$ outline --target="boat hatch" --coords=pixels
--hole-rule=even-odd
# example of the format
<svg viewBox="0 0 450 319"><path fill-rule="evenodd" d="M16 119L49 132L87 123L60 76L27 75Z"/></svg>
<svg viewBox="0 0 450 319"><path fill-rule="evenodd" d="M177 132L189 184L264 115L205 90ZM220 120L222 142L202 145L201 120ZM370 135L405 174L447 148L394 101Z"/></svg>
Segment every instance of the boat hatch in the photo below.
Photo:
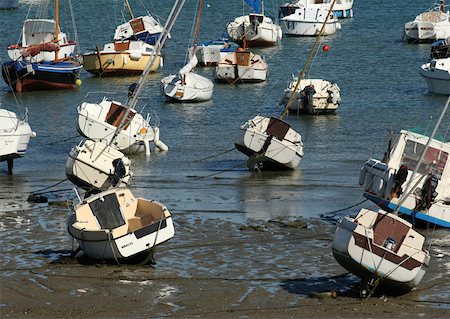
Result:
<svg viewBox="0 0 450 319"><path fill-rule="evenodd" d="M440 179L447 162L448 158L448 153L436 148L429 147L419 168L418 172L422 174L429 174L430 170ZM401 161L401 165L405 165L409 168L415 167L425 147L425 145L416 142L411 140L407 140Z"/></svg>
<svg viewBox="0 0 450 319"><path fill-rule="evenodd" d="M261 15L254 15L250 14L249 17L250 22L252 22L256 20L257 22L262 23L263 21L263 16Z"/></svg>
<svg viewBox="0 0 450 319"><path fill-rule="evenodd" d="M242 66L248 66L250 61L250 52L242 51L244 52L236 52L236 61L237 65Z"/></svg>
<svg viewBox="0 0 450 319"><path fill-rule="evenodd" d="M144 23L142 19L143 18L137 18L135 19L130 21L131 28L133 29L133 33L136 34L141 32L145 30Z"/></svg>
<svg viewBox="0 0 450 319"><path fill-rule="evenodd" d="M106 116L106 122L113 126L118 127L122 119L122 118L126 112L126 108L120 105L111 102L111 106ZM126 119L124 120L123 125L123 129L125 130L127 129L129 124L133 118L136 113L134 111L130 110Z"/></svg>
<svg viewBox="0 0 450 319"><path fill-rule="evenodd" d="M406 225L398 221L391 217L385 215L379 214L374 225L374 243L380 246L382 246L396 253L398 251L410 228Z"/></svg>
<svg viewBox="0 0 450 319"><path fill-rule="evenodd" d="M128 41L117 41L115 42L114 43L114 50L117 51L124 51L129 50L130 44L130 42Z"/></svg>
<svg viewBox="0 0 450 319"><path fill-rule="evenodd" d="M125 225L125 221L121 212L119 203L115 194L109 194L95 200L89 204L89 206L93 214L97 219L102 230L103 229L109 229L111 230L123 225Z"/></svg>
<svg viewBox="0 0 450 319"><path fill-rule="evenodd" d="M266 130L266 133L270 135L275 137L280 140L283 140L290 128L289 124L279 119L272 117L271 116L269 123L269 124Z"/></svg>

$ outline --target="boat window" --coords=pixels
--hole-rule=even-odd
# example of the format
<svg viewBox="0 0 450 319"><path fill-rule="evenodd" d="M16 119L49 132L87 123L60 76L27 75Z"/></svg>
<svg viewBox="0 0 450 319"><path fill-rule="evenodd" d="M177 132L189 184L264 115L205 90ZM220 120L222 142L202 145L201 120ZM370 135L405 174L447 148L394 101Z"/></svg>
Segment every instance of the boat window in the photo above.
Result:
<svg viewBox="0 0 450 319"><path fill-rule="evenodd" d="M114 193L105 196L94 201L89 204L89 206L93 214L97 219L101 228L104 229L112 229L116 228L125 224L116 195Z"/></svg>
<svg viewBox="0 0 450 319"><path fill-rule="evenodd" d="M448 159L448 153L436 148L429 147L419 168L418 172L422 174L429 174L431 169L432 173L436 174L438 178L440 178L445 167ZM402 165L406 165L411 170L415 168L425 147L425 145L409 140L406 143L401 162Z"/></svg>
<svg viewBox="0 0 450 319"><path fill-rule="evenodd" d="M130 24L133 30L133 33L136 34L145 30L144 25L142 18L138 18L133 20L132 21L131 19Z"/></svg>
<svg viewBox="0 0 450 319"><path fill-rule="evenodd" d="M126 112L126 108L120 105L111 102L111 106L106 116L106 122L110 124L111 125L118 127L122 118ZM135 112L131 110L130 111L127 117L124 121L123 125L123 129L126 129L133 118L135 114Z"/></svg>

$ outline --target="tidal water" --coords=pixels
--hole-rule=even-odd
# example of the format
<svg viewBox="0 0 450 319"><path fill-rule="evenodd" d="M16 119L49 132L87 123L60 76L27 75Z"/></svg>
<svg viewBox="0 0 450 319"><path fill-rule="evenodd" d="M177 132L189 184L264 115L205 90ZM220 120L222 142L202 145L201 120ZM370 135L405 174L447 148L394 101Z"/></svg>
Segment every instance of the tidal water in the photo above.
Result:
<svg viewBox="0 0 450 319"><path fill-rule="evenodd" d="M280 44L270 48L252 49L264 56L269 65L269 77L265 83L240 85L215 84L213 98L207 102L195 104L174 104L166 102L160 92L159 83L161 78L179 70L185 63L186 51L190 43L197 1L187 0L163 51L165 65L159 72L149 76L137 107L152 115L152 124L159 120L162 141L170 147L168 153L154 152L147 158L143 154L131 156L133 175L131 188L135 195L155 199L165 204L175 214L194 214L201 216L216 217L244 223L250 218L264 220L276 217L317 218L335 212L336 218L349 213L343 209L363 200L361 188L358 184L359 170L370 156L383 157L389 130L397 131L422 125L431 127L443 108L447 97L428 94L426 84L419 74L420 65L428 60L430 45L406 44L402 38L404 24L429 7L433 2L408 0L396 5L389 1L354 1L354 19L341 20L342 28L335 35L324 37L320 45L329 44L329 52L319 52L312 62L308 75L339 83L343 102L334 116L289 116L286 120L302 134L305 154L299 168L291 172L268 172L253 174L246 167L246 156L233 149L240 125L255 115L279 115L282 110L278 102L292 75L300 73L316 38L284 37ZM15 161L14 176L6 176L6 163L0 163L0 221L1 237L6 249L46 250L64 247L70 250L65 221L69 212L67 208L25 202L29 194L49 187L65 179L65 167L69 150L81 140L76 130L77 108L83 101L98 102L105 96L124 102L128 87L138 77L97 78L84 71L81 75L82 85L75 91L47 91L12 94L3 82L0 94L1 106L17 112L19 107L28 108L29 123L38 136L30 142L26 156ZM81 0L71 1L81 53L111 40L115 26L119 24L122 1L98 1ZM218 38L225 33L225 24L249 9L239 1L225 1L205 0L199 41ZM5 47L19 40L23 19L35 16L36 1L21 1L19 9L0 12L0 55L2 63L8 59ZM73 186L67 181L47 190L63 190L46 194L50 200L74 199ZM164 19L168 15L173 1L152 1L146 8ZM61 13L61 29L72 32L72 20L62 17L71 11L64 9ZM265 1L266 11L276 17L280 1ZM214 78L214 68L197 69L203 75ZM136 15L144 14L139 3L131 1ZM440 128L443 135L450 122L448 113ZM7 257L23 260L19 253Z"/></svg>

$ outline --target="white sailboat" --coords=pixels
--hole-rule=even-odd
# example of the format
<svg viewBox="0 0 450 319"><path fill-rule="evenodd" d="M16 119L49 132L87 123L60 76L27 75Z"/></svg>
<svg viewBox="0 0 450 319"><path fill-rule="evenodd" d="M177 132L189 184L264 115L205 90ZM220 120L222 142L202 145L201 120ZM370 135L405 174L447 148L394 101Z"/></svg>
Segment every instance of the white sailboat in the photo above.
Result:
<svg viewBox="0 0 450 319"><path fill-rule="evenodd" d="M284 94L280 103L282 105L287 105L287 101L293 96L294 100L288 109L294 113L317 114L332 113L336 111L341 102L340 89L338 85L329 81L320 79L303 79L298 82L298 78L294 78L293 80L285 90ZM297 86L297 90L293 89Z"/></svg>
<svg viewBox="0 0 450 319"><path fill-rule="evenodd" d="M266 117L258 115L243 124L240 128L240 132L235 142L236 149L249 157L247 164L248 168L252 171L269 170L286 170L295 169L299 164L304 154L303 149L303 143L300 134L290 127L291 126L280 118L272 117Z"/></svg>
<svg viewBox="0 0 450 319"><path fill-rule="evenodd" d="M158 202L141 198L135 198L129 189L114 188L102 192L80 201L74 208L74 212L68 219L68 232L79 244L80 248L87 257L96 260L112 260L118 262L122 262L132 258L139 259L146 259L152 252L152 248L168 240L174 236L174 227L171 214L164 205Z"/></svg>
<svg viewBox="0 0 450 319"><path fill-rule="evenodd" d="M287 16L294 13L297 9L306 7L310 5L323 4L331 4L334 0L293 0L295 1L283 3L280 7L279 14L279 18ZM352 7L353 7L354 0L337 0L335 5L333 9L333 14L338 18L353 18L353 11Z"/></svg>
<svg viewBox="0 0 450 319"><path fill-rule="evenodd" d="M13 163L14 159L22 157L26 152L30 139L36 136L36 132L33 132L28 122L27 113L23 118L19 118L15 113L4 109L0 109L0 162L5 161L7 162L8 170L8 174L12 176L13 170Z"/></svg>
<svg viewBox="0 0 450 319"><path fill-rule="evenodd" d="M423 64L420 69L420 73L427 83L429 93L446 95L450 95L450 57L446 57L448 58L433 59L428 63Z"/></svg>
<svg viewBox="0 0 450 319"><path fill-rule="evenodd" d="M198 63L198 60L196 55L198 35L202 12L203 1L201 0L199 6L199 10L196 21L197 20L193 47L188 50L189 56L190 58L187 64L175 75L172 74L166 77L161 80L161 91L168 101L184 102L200 102L209 100L212 95L214 85L212 81L205 77L194 72L194 69Z"/></svg>
<svg viewBox="0 0 450 319"><path fill-rule="evenodd" d="M248 47L263 46L273 46L282 39L282 32L281 27L273 22L272 19L264 15L264 9L262 4L261 6L262 1L256 0L244 0L253 8L254 12L249 14L237 17L235 20L227 24L226 28L229 36L232 40L242 43L244 41L244 37Z"/></svg>
<svg viewBox="0 0 450 319"><path fill-rule="evenodd" d="M435 3L431 9L420 14L412 21L405 23L404 28L404 32L406 41L411 43L432 42L450 37L450 11L445 8L445 0L441 0Z"/></svg>
<svg viewBox="0 0 450 319"><path fill-rule="evenodd" d="M298 77L293 77L293 79L285 90L280 100L280 104L284 106L286 111L294 111L298 114L325 114L335 112L340 104L341 100L340 88L337 84L323 79L306 79L305 76L312 58L318 49L319 42L325 30L329 18L337 0L334 0L329 7L327 15L323 21L321 28L308 58L306 61L304 66Z"/></svg>
<svg viewBox="0 0 450 319"><path fill-rule="evenodd" d="M123 153L101 141L85 140L75 147L71 149L66 165L66 176L73 184L90 192L97 192L108 189L112 187L124 187L129 186L132 173L130 169L131 161Z"/></svg>
<svg viewBox="0 0 450 319"><path fill-rule="evenodd" d="M222 60L217 65L215 71L217 81L233 84L238 83L251 83L262 82L267 79L268 69L268 65L261 55L252 52L245 49L239 48L234 52L230 53Z"/></svg>
<svg viewBox="0 0 450 319"><path fill-rule="evenodd" d="M281 19L283 27L285 28L285 34L291 36L317 36L321 30L323 24L325 23L325 26L322 35L333 35L336 31L341 29L341 25L338 20L338 19L333 13L329 14L330 8L330 4L315 4L313 5L309 5L305 7L296 9L293 13Z"/></svg>
<svg viewBox="0 0 450 319"><path fill-rule="evenodd" d="M404 293L409 291L420 283L429 265L430 255L428 251L424 249L425 238L411 227L412 225L395 214L389 213L381 210L376 212L368 209L361 209L355 218L346 216L338 223L336 232L333 239L332 248L333 255L340 265L362 279L365 285L361 291L363 297L369 297L378 286L383 286L392 293Z"/></svg>

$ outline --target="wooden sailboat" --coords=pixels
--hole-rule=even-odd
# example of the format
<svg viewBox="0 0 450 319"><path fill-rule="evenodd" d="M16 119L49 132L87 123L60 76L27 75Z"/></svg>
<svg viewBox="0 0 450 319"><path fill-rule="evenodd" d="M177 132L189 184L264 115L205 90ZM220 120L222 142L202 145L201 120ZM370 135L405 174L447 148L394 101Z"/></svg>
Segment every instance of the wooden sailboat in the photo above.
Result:
<svg viewBox="0 0 450 319"><path fill-rule="evenodd" d="M198 36L202 14L203 0L200 0L194 39L194 45L191 51L189 49L189 62L175 75L169 75L161 80L161 90L167 100L178 102L200 102L209 100L212 96L214 84L211 80L194 72L194 69L198 62L196 55Z"/></svg>
<svg viewBox="0 0 450 319"><path fill-rule="evenodd" d="M155 72L164 63L161 54L155 52L155 45L156 41L160 36L162 31L162 27L151 15L135 18L128 1L129 0L125 0L125 6L130 16L131 20L126 23L121 25L116 28L113 42L105 44L102 50L98 47L87 52L83 53L83 67L89 72L99 76L117 76L141 74L151 59L153 61L150 71Z"/></svg>
<svg viewBox="0 0 450 319"><path fill-rule="evenodd" d="M55 20L45 19L35 19L25 20L22 32L22 43L8 46L8 54L12 60L2 64L2 74L5 81L12 89L18 92L37 90L64 89L73 89L81 85L79 77L82 66L74 55L75 42L68 40L65 33L60 32L59 23L59 1L55 0Z"/></svg>
<svg viewBox="0 0 450 319"><path fill-rule="evenodd" d="M448 108L450 102L449 98L432 132L425 145L414 145L410 144L409 148L420 150L419 160L411 162L416 165L413 171L409 172L407 167L398 169L397 179L398 184L391 181L380 181L376 175L372 174L371 184L378 186L378 192L383 192L385 187L396 197L401 194L398 200L394 202L395 208L385 211L381 210L377 211L362 209L355 218L347 216L339 222L333 240L332 248L334 257L344 268L358 276L363 280L364 286L361 292L364 297L370 296L379 285L387 288L391 292L405 293L418 285L422 279L429 265L430 254L424 247L425 237L413 229L413 225L398 215L406 213L405 208L417 195L422 177L427 175L423 171L430 159L430 155L441 163L436 166L440 167L443 159L447 160L448 153L444 156L443 151L436 152L433 145L436 132ZM421 186L419 193L425 193L425 203L418 203L422 211L429 209L433 203L430 199L435 197L436 181L431 178L429 184L425 183ZM444 187L440 189L448 192L448 177L444 176ZM380 173L386 176L391 175L387 170ZM390 155L398 159L393 151ZM403 192L402 187L405 182L407 183ZM370 175L364 177L370 179ZM441 174L448 174L448 171Z"/></svg>
<svg viewBox="0 0 450 319"><path fill-rule="evenodd" d="M280 101L280 104L286 106L286 110L294 111L298 114L322 114L335 112L340 104L341 100L340 89L337 84L321 79L305 79L307 69L314 54L318 48L318 45L334 6L336 0L334 0L331 4L326 17L324 21L308 58L303 68L298 77L294 78L285 91ZM292 102L288 105L288 101Z"/></svg>

